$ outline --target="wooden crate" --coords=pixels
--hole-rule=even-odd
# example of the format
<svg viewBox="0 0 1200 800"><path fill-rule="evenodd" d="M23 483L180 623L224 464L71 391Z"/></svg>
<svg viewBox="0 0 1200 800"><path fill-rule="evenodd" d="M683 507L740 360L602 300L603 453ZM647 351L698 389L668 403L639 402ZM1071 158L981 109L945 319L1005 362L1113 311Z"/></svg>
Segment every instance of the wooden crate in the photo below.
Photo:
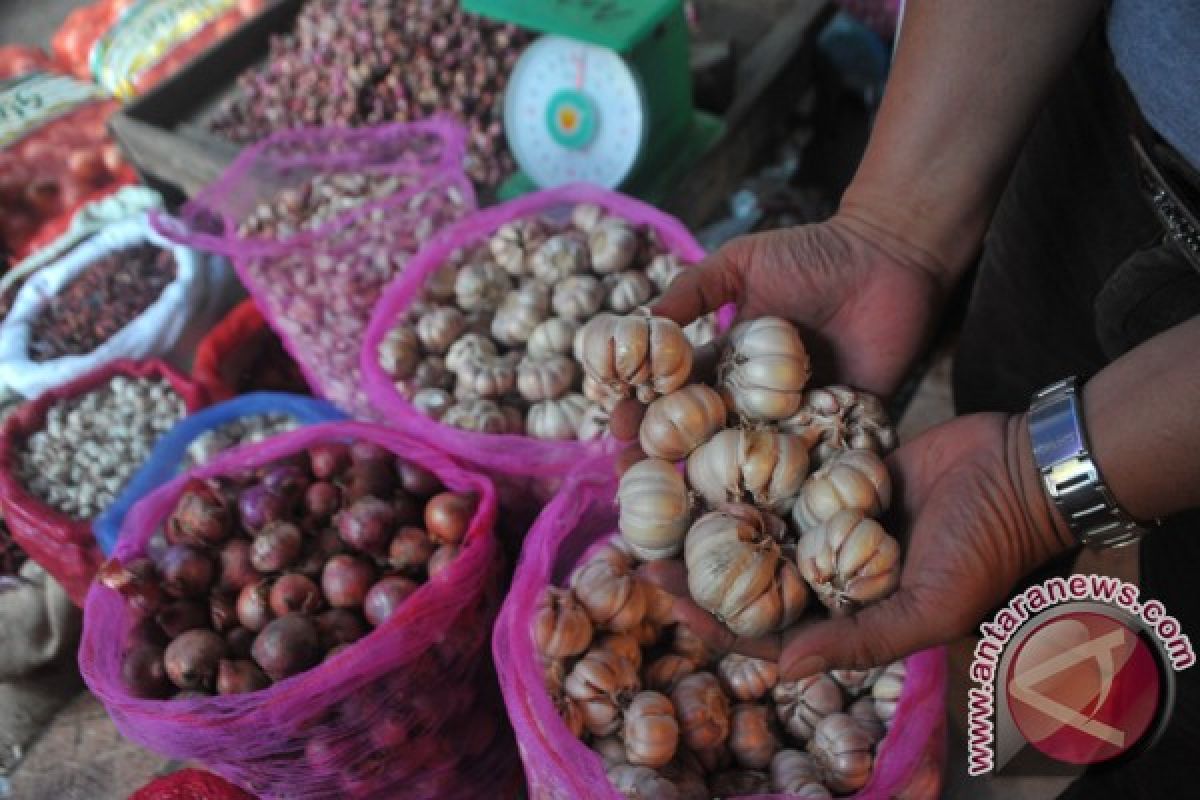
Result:
<svg viewBox="0 0 1200 800"><path fill-rule="evenodd" d="M816 33L831 12L830 0L700 0L697 5L702 25L694 55L701 60L726 50L733 54L732 89L720 87L722 72L706 76L705 96L711 99L706 109L723 117L726 127L725 135L664 205L690 226L700 225L723 207L724 201L751 167L769 153L769 145L804 85L810 79ZM263 62L271 35L287 32L305 0L278 0L275 4L112 117L110 127L128 157L146 182L176 199L192 195L219 176L238 154L240 147L209 132L207 124L244 70Z"/></svg>

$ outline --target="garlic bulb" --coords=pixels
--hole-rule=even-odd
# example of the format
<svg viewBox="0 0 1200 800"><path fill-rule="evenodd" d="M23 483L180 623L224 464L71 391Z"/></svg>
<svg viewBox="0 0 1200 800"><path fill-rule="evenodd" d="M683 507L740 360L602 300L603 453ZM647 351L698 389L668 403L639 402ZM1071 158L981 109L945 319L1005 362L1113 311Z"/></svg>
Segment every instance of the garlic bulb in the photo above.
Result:
<svg viewBox="0 0 1200 800"><path fill-rule="evenodd" d="M455 300L461 310L468 311L497 308L511 288L511 280L504 268L492 261L482 261L465 266L459 271L455 281Z"/></svg>
<svg viewBox="0 0 1200 800"><path fill-rule="evenodd" d="M582 203L573 207L571 215L571 225L585 233L590 233L605 217L605 210L598 205L591 203Z"/></svg>
<svg viewBox="0 0 1200 800"><path fill-rule="evenodd" d="M698 667L704 667L713 663L716 659L716 655L700 637L686 625L681 623L676 625L671 644L672 651L689 659Z"/></svg>
<svg viewBox="0 0 1200 800"><path fill-rule="evenodd" d="M591 376L585 374L582 384L582 390L585 397L608 413L612 412L622 399L622 395L618 392L601 383Z"/></svg>
<svg viewBox="0 0 1200 800"><path fill-rule="evenodd" d="M535 278L548 285L553 286L571 276L587 272L591 266L587 247L581 236L569 233L552 235L533 253L529 263L530 271Z"/></svg>
<svg viewBox="0 0 1200 800"><path fill-rule="evenodd" d="M552 308L557 316L579 323L591 317L599 311L604 299L604 288L598 279L590 275L576 275L565 278L554 286L552 300Z"/></svg>
<svg viewBox="0 0 1200 800"><path fill-rule="evenodd" d="M568 393L556 399L546 400L533 404L528 410L525 421L525 430L528 435L535 438L553 440L573 440L578 438L578 432L589 403L581 394Z"/></svg>
<svg viewBox="0 0 1200 800"><path fill-rule="evenodd" d="M566 694L579 704L583 712L585 729L594 736L605 736L616 732L621 726L621 711L641 688L637 672L628 662L609 651L594 649L588 651L567 676L564 686Z"/></svg>
<svg viewBox="0 0 1200 800"><path fill-rule="evenodd" d="M454 386L454 377L445 367L444 361L441 357L430 355L420 361L412 375L408 379L395 382L396 389L404 396L410 398L417 392L424 389L439 389L448 390Z"/></svg>
<svg viewBox="0 0 1200 800"><path fill-rule="evenodd" d="M778 513L787 513L808 474L808 455L802 441L796 437L770 430L747 430L738 428L719 431L690 454L687 461L687 476L690 487L711 507L717 507L724 503L751 501L760 507Z"/></svg>
<svg viewBox="0 0 1200 800"><path fill-rule="evenodd" d="M606 217L600 221L589 231L588 240L592 268L596 273L605 274L620 272L631 266L637 253L639 242L636 230L624 220L616 217Z"/></svg>
<svg viewBox="0 0 1200 800"><path fill-rule="evenodd" d="M683 332L694 348L700 348L714 341L718 334L718 320L715 311L698 318L688 325L684 327Z"/></svg>
<svg viewBox="0 0 1200 800"><path fill-rule="evenodd" d="M756 637L787 627L799 617L807 601L807 591L794 565L783 557L779 543L784 527L782 521L751 506L740 504L732 504L721 510L708 513L699 519L687 533L684 549L690 594L698 604L721 620L738 636Z"/></svg>
<svg viewBox="0 0 1200 800"><path fill-rule="evenodd" d="M621 569L604 560L594 560L589 562L573 575L572 586L577 599L597 626L605 630L620 632L632 630L645 616L648 598L646 588L641 580L635 574Z"/></svg>
<svg viewBox="0 0 1200 800"><path fill-rule="evenodd" d="M792 682L778 683L771 692L779 721L790 735L806 741L812 737L815 726L828 715L842 711L844 704L844 697L838 684L827 674L817 674Z"/></svg>
<svg viewBox="0 0 1200 800"><path fill-rule="evenodd" d="M807 800L829 800L832 796L822 782L819 766L811 755L796 750L786 749L778 752L772 759L769 770L772 791L790 795Z"/></svg>
<svg viewBox="0 0 1200 800"><path fill-rule="evenodd" d="M495 314L492 310L476 310L465 315L465 319L466 323L465 332L473 333L486 336L490 335Z"/></svg>
<svg viewBox="0 0 1200 800"><path fill-rule="evenodd" d="M490 329L492 336L506 345L513 346L525 343L540 324L545 321L549 303L548 290L534 281L519 289L508 292L492 319Z"/></svg>
<svg viewBox="0 0 1200 800"><path fill-rule="evenodd" d="M461 264L461 252L456 252L448 261L435 269L426 280L423 289L425 297L439 304L453 301L455 297L455 285Z"/></svg>
<svg viewBox="0 0 1200 800"><path fill-rule="evenodd" d="M416 332L426 353L444 354L453 342L458 339L465 330L466 322L461 310L453 307L440 307L428 311L420 316L417 322Z"/></svg>
<svg viewBox="0 0 1200 800"><path fill-rule="evenodd" d="M529 357L537 359L545 358L554 355L571 355L574 337L577 331L577 326L574 322L558 317L550 317L537 325L530 334L526 343L526 352Z"/></svg>
<svg viewBox="0 0 1200 800"><path fill-rule="evenodd" d="M578 333L574 348L576 359L593 379L626 396L633 390L642 402L648 403L658 396L675 391L687 382L692 367L692 350L678 325L664 318L633 315L621 317L609 314L601 314L591 319Z"/></svg>
<svg viewBox="0 0 1200 800"><path fill-rule="evenodd" d="M602 285L606 293L605 306L614 313L623 314L632 312L649 301L654 294L654 289L648 278L641 271L627 271L606 277Z"/></svg>
<svg viewBox="0 0 1200 800"><path fill-rule="evenodd" d="M420 389L413 394L411 400L412 405L423 415L439 420L443 418L449 408L454 405L454 397L444 389L430 389Z"/></svg>
<svg viewBox="0 0 1200 800"><path fill-rule="evenodd" d="M527 357L517 365L517 388L522 397L531 402L535 402L557 398L566 393L574 381L576 374L576 363L567 356L554 356L541 360L533 360Z"/></svg>
<svg viewBox="0 0 1200 800"><path fill-rule="evenodd" d="M669 253L656 256L647 266L645 272L646 276L660 292L666 292L675 279L682 273L684 268L676 255Z"/></svg>
<svg viewBox="0 0 1200 800"><path fill-rule="evenodd" d="M585 717L584 712L580 704L572 698L564 694L560 693L552 696L557 712L571 734L576 738L582 738L585 730Z"/></svg>
<svg viewBox="0 0 1200 800"><path fill-rule="evenodd" d="M378 351L379 364L386 374L394 378L401 379L408 378L414 373L421 358L420 340L410 325L399 325L388 332L380 343Z"/></svg>
<svg viewBox="0 0 1200 800"><path fill-rule="evenodd" d="M623 658L633 666L635 670L640 670L642 665L642 654L641 647L635 636L629 633L609 633L599 640L597 647L611 652Z"/></svg>
<svg viewBox="0 0 1200 800"><path fill-rule="evenodd" d="M863 516L861 511L847 510L839 512L822 524L804 533L799 542L797 560L801 573L823 604L835 612L844 612L879 600L892 592L899 581L899 545L877 521Z"/></svg>
<svg viewBox="0 0 1200 800"><path fill-rule="evenodd" d="M833 456L804 483L793 507L793 517L800 531L811 530L841 510L858 510L869 516L877 516L889 507L891 496L891 481L887 467L879 457L867 450L848 450Z"/></svg>
<svg viewBox="0 0 1200 800"><path fill-rule="evenodd" d="M725 404L715 390L703 384L692 384L655 400L646 411L638 437L647 456L676 462L704 443L725 424Z"/></svg>
<svg viewBox="0 0 1200 800"><path fill-rule="evenodd" d="M846 712L857 721L860 725L870 736L874 744L882 740L886 733L887 729L884 723L880 718L875 707L875 702L872 697L866 696L855 701L847 707Z"/></svg>
<svg viewBox="0 0 1200 800"><path fill-rule="evenodd" d="M731 716L731 727L729 746L737 763L744 767L752 769L766 769L782 744L773 729L768 706L753 704L737 704L733 709Z"/></svg>
<svg viewBox="0 0 1200 800"><path fill-rule="evenodd" d="M883 671L883 667L873 667L866 669L834 669L829 672L830 677L851 697L857 697L871 690Z"/></svg>
<svg viewBox="0 0 1200 800"><path fill-rule="evenodd" d="M646 687L652 689L670 694L684 678L696 672L696 665L689 659L684 656L674 653L667 653L649 664L644 671L643 682Z"/></svg>
<svg viewBox="0 0 1200 800"><path fill-rule="evenodd" d="M717 746L725 742L729 735L731 710L729 701L723 692L715 676L707 672L698 672L682 678L672 691L670 696L682 727L684 743L692 750L700 750Z"/></svg>
<svg viewBox="0 0 1200 800"><path fill-rule="evenodd" d="M717 669L723 685L730 695L739 701L748 702L759 700L775 687L779 680L778 666L775 662L745 656L735 653L728 653L719 663Z"/></svg>
<svg viewBox="0 0 1200 800"><path fill-rule="evenodd" d="M718 366L718 382L729 408L750 421L772 421L782 419L795 413L802 400L802 391L811 373L809 357L795 327L779 317L762 317L740 323L730 331L728 344Z"/></svg>
<svg viewBox="0 0 1200 800"><path fill-rule="evenodd" d="M557 659L575 656L587 650L592 638L592 624L587 612L569 590L547 587L539 598L532 620L533 640L538 652L543 658Z"/></svg>
<svg viewBox="0 0 1200 800"><path fill-rule="evenodd" d="M513 390L516 384L516 369L509 356L496 356L478 355L466 358L455 373L458 381L455 391L480 397L491 398L501 397Z"/></svg>
<svg viewBox="0 0 1200 800"><path fill-rule="evenodd" d="M902 660L894 662L886 667L878 677L871 689L875 713L886 726L890 727L894 718L896 709L902 693L906 675L906 666Z"/></svg>
<svg viewBox="0 0 1200 800"><path fill-rule="evenodd" d="M609 436L609 414L597 405L591 404L585 410L579 425L577 438L581 441L592 441Z"/></svg>
<svg viewBox="0 0 1200 800"><path fill-rule="evenodd" d="M480 398L465 398L446 409L440 421L453 427L477 433L502 434L509 432L509 420L500 407L492 401Z"/></svg>
<svg viewBox="0 0 1200 800"><path fill-rule="evenodd" d="M673 704L665 695L652 691L643 691L635 696L624 713L623 735L628 764L656 768L664 766L674 758L679 741L680 729Z"/></svg>
<svg viewBox="0 0 1200 800"><path fill-rule="evenodd" d="M765 772L757 770L726 770L712 775L709 783L713 796L721 798L732 798L745 795L761 795L768 794L771 790L769 777Z"/></svg>
<svg viewBox="0 0 1200 800"><path fill-rule="evenodd" d="M896 433L879 398L869 393L838 385L807 390L802 406L795 414L779 422L780 429L799 436L804 439L812 451L811 455L816 464L820 465L839 452L852 449L862 449L885 455L896 447L897 441Z"/></svg>
<svg viewBox="0 0 1200 800"><path fill-rule="evenodd" d="M617 502L620 508L619 526L622 537L632 551L642 560L655 560L677 555L682 547L690 519L690 501L687 488L682 476L670 462L652 458L640 461L629 468L620 479L617 494Z"/></svg>
<svg viewBox="0 0 1200 800"><path fill-rule="evenodd" d="M608 780L619 793L630 800L681 800L678 790L669 780L651 768L626 764L619 764L610 767L607 772Z"/></svg>
<svg viewBox="0 0 1200 800"><path fill-rule="evenodd" d="M501 226L489 239L488 248L494 260L510 275L518 277L529 273L529 257L544 241L546 234L544 226L538 218L533 217L509 222Z"/></svg>
<svg viewBox="0 0 1200 800"><path fill-rule="evenodd" d="M465 367L468 361L478 358L496 356L498 352L495 344L489 337L474 333L464 333L450 345L446 352L444 363L446 368L451 372L456 374Z"/></svg>
<svg viewBox="0 0 1200 800"><path fill-rule="evenodd" d="M828 787L839 794L853 792L865 785L870 776L873 760L873 743L869 735L852 717L844 713L836 713L824 718L816 725L812 739L808 742L808 749L819 765Z"/></svg>
<svg viewBox="0 0 1200 800"><path fill-rule="evenodd" d="M592 749L599 753L605 763L606 768L627 763L624 745L619 736L615 735L596 737L591 743Z"/></svg>

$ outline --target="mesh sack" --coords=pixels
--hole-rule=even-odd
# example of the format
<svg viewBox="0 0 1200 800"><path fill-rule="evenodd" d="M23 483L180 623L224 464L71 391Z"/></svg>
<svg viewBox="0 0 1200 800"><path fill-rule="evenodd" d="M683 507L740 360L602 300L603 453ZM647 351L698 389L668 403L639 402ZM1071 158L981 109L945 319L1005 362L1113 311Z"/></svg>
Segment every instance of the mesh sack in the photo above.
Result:
<svg viewBox="0 0 1200 800"><path fill-rule="evenodd" d="M325 663L255 693L164 701L132 697L120 678L124 641L136 620L119 594L97 583L87 597L79 658L82 675L125 737L171 758L197 762L263 798L472 798L509 796L520 779L487 650L489 634L501 597L502 562L493 529L498 510L493 484L426 443L405 434L362 423L338 422L309 427L224 454L205 466L173 480L137 504L127 518L113 556L123 563L142 555L190 477L213 477L267 464L323 441L370 440L435 473L449 489L477 493L480 501L458 558L419 589L382 625Z"/></svg>
<svg viewBox="0 0 1200 800"><path fill-rule="evenodd" d="M310 391L299 368L283 348L279 338L269 326L253 300L247 298L237 306L203 338L197 348L192 368L192 378L205 389L214 401L226 400L251 391L271 391L308 394Z"/></svg>
<svg viewBox="0 0 1200 800"><path fill-rule="evenodd" d="M565 586L570 572L591 548L614 535L617 525L615 500L616 480L610 464L600 461L579 468L537 519L528 536L508 594L493 633L493 653L509 717L515 731L531 798L618 800L622 797L608 780L601 756L571 734L558 714L543 682L544 671L531 636L532 622L540 594L548 584ZM906 660L907 677L892 726L879 746L870 782L854 796L859 800L888 800L899 797L920 800L936 797L944 758L944 728L946 669L944 648L918 652ZM757 796L783 799L788 795Z"/></svg>
<svg viewBox="0 0 1200 800"><path fill-rule="evenodd" d="M185 470L189 448L196 439L227 424L246 417L268 414L285 415L294 419L298 427L344 419L344 414L328 404L314 398L279 393L264 392L244 395L205 409L180 421L174 428L159 440L150 456L122 491L119 497L92 523L96 540L105 556L111 554L126 516L138 501Z"/></svg>
<svg viewBox="0 0 1200 800"><path fill-rule="evenodd" d="M574 204L591 203L634 224L655 230L666 249L687 263L698 263L706 254L684 226L675 219L635 199L589 185L575 184L532 194L476 213L442 234L414 258L404 273L389 287L373 311L362 349L362 372L373 409L390 422L398 422L435 439L456 455L501 473L545 477L559 475L583 459L616 452L620 444L609 438L591 442L549 441L524 436L474 433L447 426L418 412L396 388L395 383L379 364L378 348L401 314L420 297L427 279L457 251L483 241L505 223L532 215L565 218ZM734 307L728 306L718 314L719 328L724 331L732 322Z"/></svg>
<svg viewBox="0 0 1200 800"><path fill-rule="evenodd" d="M362 338L372 309L385 286L402 271L424 243L475 206L473 190L461 171L462 130L450 123L437 120L410 125L394 125L354 132L313 130L278 134L239 158L226 175L185 209L186 230L179 234L184 241L230 255L243 282L316 393L356 416L369 417L370 409L359 367ZM318 224L265 235L249 224L259 219L255 211L259 204L322 176L341 176L392 181L395 190L321 219Z"/></svg>
<svg viewBox="0 0 1200 800"><path fill-rule="evenodd" d="M189 413L196 411L206 405L207 397L194 383L162 362L154 360L141 362L123 360L110 363L63 386L45 393L19 408L0 429L0 503L5 521L15 542L63 586L75 603L81 604L91 580L103 558L92 532L92 521L75 519L55 509L29 492L18 477L19 454L29 436L43 428L48 410L58 403L86 393L103 385L117 375L139 378L164 378L182 398Z"/></svg>

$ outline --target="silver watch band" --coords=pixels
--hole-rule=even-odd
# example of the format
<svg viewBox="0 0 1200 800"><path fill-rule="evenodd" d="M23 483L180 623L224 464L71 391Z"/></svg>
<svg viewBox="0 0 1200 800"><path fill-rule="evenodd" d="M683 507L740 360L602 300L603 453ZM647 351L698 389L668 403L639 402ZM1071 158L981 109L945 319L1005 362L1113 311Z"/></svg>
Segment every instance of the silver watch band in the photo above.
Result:
<svg viewBox="0 0 1200 800"><path fill-rule="evenodd" d="M1086 546L1098 548L1118 547L1135 542L1146 532L1146 528L1117 505L1090 453L1075 376L1043 388L1033 396L1029 413L1029 427L1034 458L1046 490L1077 539Z"/></svg>

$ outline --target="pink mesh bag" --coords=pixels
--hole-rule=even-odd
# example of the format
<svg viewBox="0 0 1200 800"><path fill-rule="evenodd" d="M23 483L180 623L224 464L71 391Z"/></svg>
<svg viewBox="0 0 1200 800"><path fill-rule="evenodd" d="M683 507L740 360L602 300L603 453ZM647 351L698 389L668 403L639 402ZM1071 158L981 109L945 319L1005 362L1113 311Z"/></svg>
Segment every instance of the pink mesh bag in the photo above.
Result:
<svg viewBox="0 0 1200 800"><path fill-rule="evenodd" d="M379 366L378 347L401 313L418 299L428 278L458 249L473 246L510 221L536 215L566 218L572 205L594 203L614 215L655 230L666 248L688 264L700 262L707 254L685 227L677 220L638 200L588 184L574 184L531 194L479 212L443 232L412 260L403 275L388 287L373 312L363 343L361 370L372 407L390 423L401 423L410 429L434 438L451 452L474 463L511 475L540 476L562 475L582 459L615 453L620 445L611 439L588 442L549 441L523 436L474 433L444 425L418 412L395 387L393 379ZM719 329L727 329L733 319L734 309L729 305L718 314Z"/></svg>
<svg viewBox="0 0 1200 800"><path fill-rule="evenodd" d="M366 417L371 413L359 370L362 337L372 310L384 288L399 274L426 241L476 207L473 188L461 169L465 137L463 128L445 119L432 119L424 122L359 129L306 129L279 133L245 151L220 179L203 191L185 207L180 223L161 217L156 222L163 233L190 245L228 255L247 289L316 393L355 416ZM365 195L363 202L329 214L317 224L265 235L238 231L240 226L255 219L255 208L287 191L298 189L317 177L353 180L368 179L389 180L387 193Z"/></svg>
<svg viewBox="0 0 1200 800"><path fill-rule="evenodd" d="M568 575L590 548L614 535L617 519L614 503L616 484L610 464L599 461L579 468L537 519L526 541L516 573L493 633L493 653L509 718L516 734L531 798L621 800L621 796L609 783L601 756L573 736L561 720L543 683L543 671L531 637L531 624L539 596L547 584L565 586ZM944 731L946 664L944 648L935 648L908 657L906 682L891 729L880 745L870 782L853 797L859 800L932 800L938 796L944 759ZM784 800L787 795L754 796Z"/></svg>
<svg viewBox="0 0 1200 800"><path fill-rule="evenodd" d="M510 796L519 783L519 772L487 650L490 629L501 598L502 560L493 530L498 508L493 484L417 438L363 423L345 422L313 426L230 452L188 475L211 477L266 464L320 442L354 439L370 440L435 473L451 489L476 493L481 500L459 556L442 572L418 589L386 623L335 657L310 670L254 693L169 701L139 699L128 692L121 679L121 658L127 636L136 619L118 594L96 582L87 597L79 662L86 684L97 695L124 736L171 758L198 762L263 798L469 798ZM124 525L113 556L124 563L142 555L183 489L186 474L161 488L136 505Z"/></svg>

